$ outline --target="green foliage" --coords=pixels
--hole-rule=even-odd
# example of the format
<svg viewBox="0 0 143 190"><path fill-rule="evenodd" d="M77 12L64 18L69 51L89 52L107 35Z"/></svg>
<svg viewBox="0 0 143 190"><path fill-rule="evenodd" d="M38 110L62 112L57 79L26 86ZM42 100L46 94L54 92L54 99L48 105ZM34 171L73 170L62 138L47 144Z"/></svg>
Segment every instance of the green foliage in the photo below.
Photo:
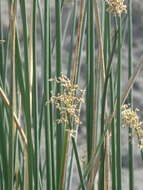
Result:
<svg viewBox="0 0 143 190"><path fill-rule="evenodd" d="M79 189L122 190L121 135L121 108L126 99L132 108L133 102L132 88L138 74L142 67L142 60L134 73L132 67L132 1L128 0L128 4L124 6L124 0L116 1L110 0L97 2L97 0L73 0L67 1L57 0L53 1L47 0L42 1L38 0L29 1L23 0L9 0L5 5L9 11L9 26L5 30L3 21L0 20L0 140L0 190L41 190L45 189L52 190L66 190ZM86 136L84 140L86 148L85 159L83 163L80 156L78 140L82 119L80 116L83 100L83 93L86 88L85 99L86 109L83 114L86 119L86 123L82 127L86 129ZM125 43L124 37L127 32L129 37L128 42L128 82L124 94L122 87L122 48ZM132 138L129 136L129 190L134 190L134 179L133 156ZM66 63L63 62L64 52L64 44L70 29L69 51L66 59ZM79 87L82 79L81 67L85 64L85 89L81 90ZM63 18L64 7L68 7L67 18ZM73 177L79 177L79 184L73 184ZM82 52L86 52L85 63L81 60ZM2 2L5 0L0 0L0 19L1 19ZM52 22L53 11L55 14L55 23ZM73 171L73 167L77 167L77 175ZM129 127L129 134L132 134L132 129ZM55 34L51 32L55 26ZM38 74L41 70L41 79ZM66 24L62 22L66 19ZM129 24L126 29L125 24ZM62 74L67 72L67 76ZM50 81L55 80L54 84Z"/></svg>

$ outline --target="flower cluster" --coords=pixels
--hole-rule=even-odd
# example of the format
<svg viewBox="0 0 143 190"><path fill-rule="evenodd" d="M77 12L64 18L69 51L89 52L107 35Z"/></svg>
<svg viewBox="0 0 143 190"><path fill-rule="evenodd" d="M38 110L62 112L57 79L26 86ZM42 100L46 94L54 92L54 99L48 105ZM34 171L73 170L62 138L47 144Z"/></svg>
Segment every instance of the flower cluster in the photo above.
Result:
<svg viewBox="0 0 143 190"><path fill-rule="evenodd" d="M126 14L127 10L127 6L124 4L124 0L105 0L106 3L107 1L108 6L107 11L108 11L116 15L116 14L119 15L121 15L124 11Z"/></svg>
<svg viewBox="0 0 143 190"><path fill-rule="evenodd" d="M57 120L58 123L63 123L68 125L68 124L72 123L74 127L75 126L78 126L80 123L80 104L84 102L84 98L83 98L85 90L80 89L78 85L72 83L65 75L61 74L61 77L53 79L50 79L50 81L53 81L61 85L61 93L59 93L55 96L52 96L50 100L51 103L55 104L57 110L59 111L60 115L60 119Z"/></svg>
<svg viewBox="0 0 143 190"><path fill-rule="evenodd" d="M122 108L122 118L124 123L124 127L126 125L134 129L136 134L137 134L137 136L139 140L139 148L142 149L143 149L143 130L141 126L143 125L143 124L142 120L141 122L138 115L137 116L137 112L140 110L136 109L135 111L130 108L129 105L123 105Z"/></svg>

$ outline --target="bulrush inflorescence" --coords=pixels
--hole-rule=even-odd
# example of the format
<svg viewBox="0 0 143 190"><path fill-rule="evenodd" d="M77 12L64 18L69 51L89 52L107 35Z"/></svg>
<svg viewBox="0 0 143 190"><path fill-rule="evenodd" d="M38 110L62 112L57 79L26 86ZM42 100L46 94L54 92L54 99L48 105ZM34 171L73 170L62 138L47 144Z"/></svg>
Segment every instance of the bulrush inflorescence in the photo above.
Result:
<svg viewBox="0 0 143 190"><path fill-rule="evenodd" d="M108 5L107 11L108 11L116 15L120 15L119 16L124 12L126 13L127 11L127 7L124 3L124 0L105 0L105 1Z"/></svg>
<svg viewBox="0 0 143 190"><path fill-rule="evenodd" d="M125 105L122 106L122 119L124 123L124 126L128 125L126 126L130 127L135 130L135 132L137 135L139 142L139 148L142 149L143 149L143 130L141 126L143 125L143 124L142 120L141 122L138 115L137 116L137 112L140 110L136 109L135 110L135 111L130 108L130 106L125 104Z"/></svg>
<svg viewBox="0 0 143 190"><path fill-rule="evenodd" d="M84 100L83 96L85 91L81 89L80 89L78 85L72 83L70 79L68 79L65 75L61 74L61 77L52 79L49 80L52 81L53 81L61 85L61 93L57 94L55 97L53 94L50 100L51 103L55 104L57 110L59 111L60 115L60 119L57 120L58 123L66 124L67 128L67 132L70 128L72 132L72 130L71 127L67 127L72 124L72 126L78 126L80 123L80 104L85 101Z"/></svg>

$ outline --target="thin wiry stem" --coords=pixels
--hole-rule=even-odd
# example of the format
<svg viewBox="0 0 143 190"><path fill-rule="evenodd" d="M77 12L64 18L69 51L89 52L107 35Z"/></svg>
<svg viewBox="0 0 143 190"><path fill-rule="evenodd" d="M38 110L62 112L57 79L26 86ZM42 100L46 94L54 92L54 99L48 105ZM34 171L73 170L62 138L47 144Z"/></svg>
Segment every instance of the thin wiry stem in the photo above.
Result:
<svg viewBox="0 0 143 190"><path fill-rule="evenodd" d="M128 77L129 79L132 75L133 65L133 37L132 20L132 0L128 0ZM129 161L129 189L132 190L134 189L134 168L133 161L134 163L133 156L133 133L131 128L130 127L128 132L129 136L129 139L128 137L129 143L128 142L129 150L129 157L128 155ZM129 94L128 101L128 102L131 106L132 108L133 104L133 96L132 89Z"/></svg>

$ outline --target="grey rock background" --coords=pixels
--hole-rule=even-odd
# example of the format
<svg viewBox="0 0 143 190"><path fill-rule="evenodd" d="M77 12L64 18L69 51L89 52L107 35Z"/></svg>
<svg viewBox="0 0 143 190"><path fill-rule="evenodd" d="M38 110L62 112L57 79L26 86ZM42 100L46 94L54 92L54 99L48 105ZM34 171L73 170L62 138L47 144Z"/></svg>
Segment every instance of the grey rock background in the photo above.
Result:
<svg viewBox="0 0 143 190"><path fill-rule="evenodd" d="M139 0L133 0L133 39L134 37L133 44L133 50L134 68L138 64L141 56L143 56L143 3ZM122 129L122 141L121 139L122 147L122 164L123 190L128 190L128 152L127 154L128 146L128 142L127 129ZM143 162L141 161L140 154L139 149L138 151L136 139L134 145L134 150L135 184L135 190L143 190ZM136 81L134 87L134 107L140 109L140 114L141 120L143 117L143 78L142 76L143 72L141 72ZM8 11L7 0L2 0L1 9L1 17L5 34L7 33L8 25ZM83 116L83 125L80 130L80 133L78 139L80 155L84 155L84 151L86 151L84 137L86 134L84 125L85 121ZM65 42L63 45L63 49L62 56L65 69L66 67L66 62L67 62L69 47L70 33L69 31ZM126 84L127 78L126 79L127 73L127 46L125 45L123 49L123 86ZM84 86L85 68L85 53L83 50L82 54L81 79L81 86ZM37 50L37 57L39 65L42 64L42 46L40 42L39 44ZM67 4L63 10L63 28L65 27L64 25L71 6ZM53 41L54 41L55 29L55 20L54 11L53 8L51 12L52 14L51 19L53 24L51 29ZM27 0L28 19L31 15L30 7L31 9L31 4L32 0ZM38 71L39 79L39 91L41 91L40 86L42 80L41 66L39 66L39 73ZM72 181L76 184L79 180L77 174ZM19 23L20 19L19 8L18 6L18 11L17 22ZM21 41L21 45L22 43L21 24L19 29L21 36L20 35ZM55 63L55 56L53 53L53 66ZM41 31L39 24L37 28L40 34ZM42 7L44 9L43 0L41 0ZM52 5L50 6L54 6L54 0L52 0ZM76 168L74 168L74 172L76 173ZM38 38L39 43L41 38ZM74 190L74 184L72 189ZM53 69L54 72L54 66ZM81 112L84 113L84 111ZM5 40L5 35L4 38Z"/></svg>

